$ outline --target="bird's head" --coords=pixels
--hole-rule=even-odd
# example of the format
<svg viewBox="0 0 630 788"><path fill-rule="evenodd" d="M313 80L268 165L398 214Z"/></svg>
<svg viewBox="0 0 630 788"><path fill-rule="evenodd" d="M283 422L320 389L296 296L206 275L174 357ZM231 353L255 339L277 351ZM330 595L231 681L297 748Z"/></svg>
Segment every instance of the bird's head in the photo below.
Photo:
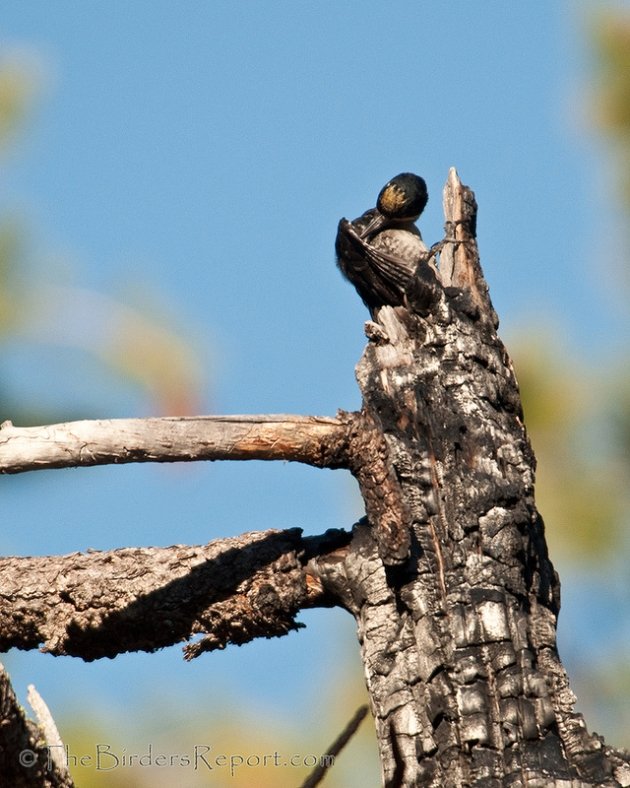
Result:
<svg viewBox="0 0 630 788"><path fill-rule="evenodd" d="M428 202L428 194L426 184L423 178L411 173L401 173L390 180L381 190L378 196L376 206L377 212L361 235L365 239L384 227L403 223L414 222L420 215Z"/></svg>

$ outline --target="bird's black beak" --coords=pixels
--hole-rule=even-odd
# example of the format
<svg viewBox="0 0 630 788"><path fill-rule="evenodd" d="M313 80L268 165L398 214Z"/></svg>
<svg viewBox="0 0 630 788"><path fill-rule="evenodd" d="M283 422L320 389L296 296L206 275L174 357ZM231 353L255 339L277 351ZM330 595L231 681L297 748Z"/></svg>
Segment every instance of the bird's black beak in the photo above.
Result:
<svg viewBox="0 0 630 788"><path fill-rule="evenodd" d="M370 221L367 226L360 234L360 238L363 240L369 240L369 237L379 231L387 221L387 217L378 211L376 211L375 214Z"/></svg>

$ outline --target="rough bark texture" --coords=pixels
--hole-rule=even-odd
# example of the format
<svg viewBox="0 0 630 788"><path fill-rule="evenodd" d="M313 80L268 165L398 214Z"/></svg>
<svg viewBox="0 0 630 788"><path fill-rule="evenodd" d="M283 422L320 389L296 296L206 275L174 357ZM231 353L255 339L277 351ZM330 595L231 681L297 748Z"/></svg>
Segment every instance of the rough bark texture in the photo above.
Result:
<svg viewBox="0 0 630 788"><path fill-rule="evenodd" d="M300 627L294 617L302 607L329 604L320 585L305 573L303 566L314 554L324 555L349 543L348 532L332 531L321 537L305 539L297 529L251 533L195 547L135 548L44 557L11 557L0 559L0 648L39 649L55 655L72 655L91 660L131 651L152 651L202 635L201 639L184 647L186 658L191 659L206 651L225 648L229 644L241 645L257 637L278 637Z"/></svg>
<svg viewBox="0 0 630 788"><path fill-rule="evenodd" d="M357 368L365 421L384 437L387 449L383 464L391 470L379 480L356 473L367 501L382 496L389 512L400 512L398 524L367 516L372 527L358 526L345 562L333 564L315 561L324 583L355 614L382 759L385 786L539 786L628 785L625 757L606 748L598 737L588 733L581 716L573 712L574 698L556 649L556 619L559 607L559 582L547 554L542 521L534 505L534 459L522 420L518 388L507 353L496 332L497 322L479 266L475 236L475 197L451 172L444 192L448 243L441 261L443 292L429 315L421 318L400 307L383 307L369 331L370 342ZM408 530L407 548L401 534Z"/></svg>

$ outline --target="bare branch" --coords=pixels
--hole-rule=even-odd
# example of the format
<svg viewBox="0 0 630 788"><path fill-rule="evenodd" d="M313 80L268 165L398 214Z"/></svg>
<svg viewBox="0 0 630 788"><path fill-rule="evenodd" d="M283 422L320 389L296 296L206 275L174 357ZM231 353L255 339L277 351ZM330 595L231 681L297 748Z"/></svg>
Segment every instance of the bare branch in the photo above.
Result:
<svg viewBox="0 0 630 788"><path fill-rule="evenodd" d="M284 415L212 416L169 418L87 420L36 427L18 428L6 420L0 427L0 473L16 473L33 470L137 462L162 462L212 460L279 460L296 461L315 466L332 468L347 467L347 437L351 416L342 414L337 418Z"/></svg>
<svg viewBox="0 0 630 788"><path fill-rule="evenodd" d="M55 655L76 655L87 661L130 651L151 651L204 634L202 639L185 647L186 658L231 644L242 644L255 638L280 636L300 627L294 618L301 607L328 606L335 603L303 566L315 556L338 550L348 543L351 534L334 530L320 537L303 538L298 528L284 531L269 530L216 541L200 546L175 546L164 548L134 548L46 557L9 557L0 559L0 648L32 649L44 644L44 650Z"/></svg>

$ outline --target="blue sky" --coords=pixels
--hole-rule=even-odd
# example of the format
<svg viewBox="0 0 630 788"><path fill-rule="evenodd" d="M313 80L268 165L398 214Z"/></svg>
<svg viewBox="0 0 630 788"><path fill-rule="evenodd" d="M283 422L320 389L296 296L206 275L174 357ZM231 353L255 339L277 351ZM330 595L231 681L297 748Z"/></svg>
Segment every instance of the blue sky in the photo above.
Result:
<svg viewBox="0 0 630 788"><path fill-rule="evenodd" d="M333 250L337 219L356 216L372 205L381 186L396 173L409 170L423 174L429 186L430 202L419 226L429 244L442 237L441 190L451 165L478 195L481 257L505 338L526 326L554 324L577 355L593 365L616 351L609 338L626 325L622 306L611 293L612 266L600 262L617 248L607 216L614 181L588 123L589 93L593 88L587 43L588 4L535 0L529 3L307 2L74 3L4 2L0 34L4 55L29 61L39 76L39 95L25 135L3 174L0 208L20 214L29 234L30 276L72 282L123 299L139 284L157 294L206 365L201 409L221 413L289 412L327 414L360 406L353 368L363 349L364 306L335 268ZM300 525L309 534L348 524L361 514L361 502L348 475L281 464L252 463L188 468L132 467L55 472L1 480L9 551L44 553L133 545L195 543L247 530ZM125 697L141 709L158 677L169 672L174 693L190 707L203 706L215 691L241 707L269 704L301 715L314 696L295 697L306 671L316 687L332 664L347 663L352 647L352 623L340 613L305 613L308 630L278 641L259 643L184 665L176 648L151 656L131 655L94 666L28 653L8 658L18 691L33 680L54 710L67 706L67 686L79 686L82 699L105 700L115 718ZM29 402L47 401L109 417L148 415L144 394L97 370L79 353L16 343L6 349L7 382ZM283 690L276 689L276 671L282 671ZM199 681L209 688L200 701Z"/></svg>

